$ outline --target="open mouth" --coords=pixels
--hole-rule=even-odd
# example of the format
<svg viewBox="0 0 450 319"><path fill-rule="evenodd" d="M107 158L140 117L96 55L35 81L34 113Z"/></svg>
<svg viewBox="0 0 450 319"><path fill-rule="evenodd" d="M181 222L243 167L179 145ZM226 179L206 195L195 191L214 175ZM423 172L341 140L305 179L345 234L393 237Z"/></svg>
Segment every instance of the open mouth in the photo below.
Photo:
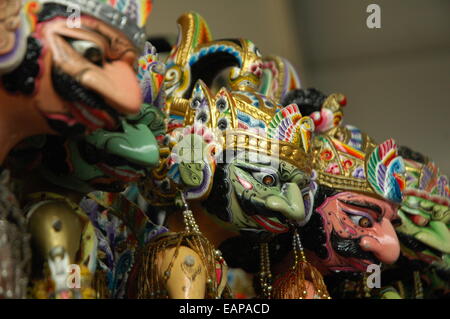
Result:
<svg viewBox="0 0 450 319"><path fill-rule="evenodd" d="M78 144L80 155L85 161L91 165L95 165L103 172L107 175L116 178L123 182L128 183L134 182L144 177L145 175L144 168L136 164L131 162L125 158L114 154L109 153L105 150L98 148L82 139ZM122 167L128 167L128 170Z"/></svg>
<svg viewBox="0 0 450 319"><path fill-rule="evenodd" d="M258 205L258 206L253 203L251 198L249 199L243 198L242 196L238 196L238 200L240 207L244 210L245 214L252 218L255 222L268 231L274 233L284 233L288 231L290 227L286 226L287 222L287 218L279 212L271 210L266 207L262 205ZM279 222L272 220L276 218Z"/></svg>
<svg viewBox="0 0 450 319"><path fill-rule="evenodd" d="M91 107L90 107L83 103L74 102L68 104L71 112L76 120L81 123L85 125L90 131L95 131L95 130L104 128L108 130L113 130L116 126L117 122L106 111Z"/></svg>
<svg viewBox="0 0 450 319"><path fill-rule="evenodd" d="M265 229L270 232L275 233L284 233L288 231L289 229L288 227L282 224L269 219L260 215L253 215L251 216L250 216L253 220Z"/></svg>
<svg viewBox="0 0 450 319"><path fill-rule="evenodd" d="M64 101L71 114L65 117L60 115L56 118L52 116L53 119L62 120L70 126L74 125L75 121L84 125L91 131L103 128L112 130L117 126L118 120L118 115L117 111L106 103L103 96L93 91L82 86L76 79L57 68L52 68L52 82L57 93Z"/></svg>

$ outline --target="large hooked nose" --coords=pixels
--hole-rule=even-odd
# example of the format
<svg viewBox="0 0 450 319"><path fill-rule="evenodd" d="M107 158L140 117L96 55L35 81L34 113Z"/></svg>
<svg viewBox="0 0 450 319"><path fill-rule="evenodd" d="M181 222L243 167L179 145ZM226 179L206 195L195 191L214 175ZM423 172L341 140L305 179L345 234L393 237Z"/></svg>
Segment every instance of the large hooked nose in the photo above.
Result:
<svg viewBox="0 0 450 319"><path fill-rule="evenodd" d="M126 115L131 115L139 113L142 102L142 95L138 80L132 67L127 63L123 61L115 61L110 63L105 64L100 72L91 72L88 70L81 75L80 82L82 85L95 91L103 97L108 104L121 114Z"/></svg>
<svg viewBox="0 0 450 319"><path fill-rule="evenodd" d="M266 200L265 205L272 210L279 212L284 215L288 219L294 221L303 221L305 218L305 210L304 206L303 197L300 189L297 184L293 183L287 183L283 185L281 194L269 196Z"/></svg>
<svg viewBox="0 0 450 319"><path fill-rule="evenodd" d="M381 223L377 223L373 226L374 234L368 235L363 236L360 241L360 245L362 250L366 251L371 252L382 262L386 264L392 264L398 259L400 252L400 245L394 228L389 220L383 217Z"/></svg>

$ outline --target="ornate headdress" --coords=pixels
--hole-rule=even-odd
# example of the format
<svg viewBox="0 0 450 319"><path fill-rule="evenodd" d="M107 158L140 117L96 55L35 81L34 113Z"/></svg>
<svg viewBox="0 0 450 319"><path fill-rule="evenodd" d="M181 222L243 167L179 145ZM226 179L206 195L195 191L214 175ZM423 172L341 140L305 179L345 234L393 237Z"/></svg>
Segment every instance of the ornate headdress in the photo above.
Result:
<svg viewBox="0 0 450 319"><path fill-rule="evenodd" d="M177 126L202 125L212 129L217 129L222 132L224 138L222 148L226 150L248 150L271 156L277 156L306 172L311 171L310 144L314 125L310 117L303 117L295 103L284 108L262 95L254 92L230 92L223 87L214 97L204 83L200 79L195 86L190 100L180 98L173 100L168 111L171 117L171 122L169 126L169 130Z"/></svg>
<svg viewBox="0 0 450 319"><path fill-rule="evenodd" d="M37 0L43 4L51 3L63 5L71 8L75 6L80 9L81 13L90 15L108 24L124 33L134 43L137 48L142 49L144 48L146 37L144 29L148 17L152 10L152 0Z"/></svg>
<svg viewBox="0 0 450 319"><path fill-rule="evenodd" d="M263 58L261 82L258 91L264 95L270 97L279 103L282 101L291 90L300 89L301 85L300 77L290 62L285 58L278 56L268 56Z"/></svg>
<svg viewBox="0 0 450 319"><path fill-rule="evenodd" d="M376 195L393 202L400 203L402 199L402 193L405 183L404 177L405 167L403 160L398 154L395 142L391 138L379 145L375 144L367 134L352 126L334 128L325 135L317 135L313 143L314 168L315 172L313 178L320 184L340 190L356 191Z"/></svg>
<svg viewBox="0 0 450 319"><path fill-rule="evenodd" d="M424 164L417 162L413 160L405 159L406 173L406 188L404 192L405 195L418 196L438 203L442 205L450 206L450 194L449 181L447 175L440 175L438 167L436 166L434 162L430 161Z"/></svg>

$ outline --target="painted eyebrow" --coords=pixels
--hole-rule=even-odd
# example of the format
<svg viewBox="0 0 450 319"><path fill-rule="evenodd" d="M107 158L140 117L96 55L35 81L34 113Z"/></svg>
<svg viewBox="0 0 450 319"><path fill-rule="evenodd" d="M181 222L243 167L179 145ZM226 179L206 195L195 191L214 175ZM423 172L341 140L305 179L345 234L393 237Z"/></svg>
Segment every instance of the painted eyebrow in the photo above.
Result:
<svg viewBox="0 0 450 319"><path fill-rule="evenodd" d="M383 211L381 207L375 204L369 202L363 201L348 200L338 199L341 202L348 205L361 208L369 209L376 212L379 216L380 219Z"/></svg>

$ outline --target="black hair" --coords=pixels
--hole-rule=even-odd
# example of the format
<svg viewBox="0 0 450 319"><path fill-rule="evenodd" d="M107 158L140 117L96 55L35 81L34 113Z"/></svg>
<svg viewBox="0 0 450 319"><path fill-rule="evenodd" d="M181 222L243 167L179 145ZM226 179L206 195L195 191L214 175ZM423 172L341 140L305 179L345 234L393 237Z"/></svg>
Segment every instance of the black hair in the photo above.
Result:
<svg viewBox="0 0 450 319"><path fill-rule="evenodd" d="M327 97L324 93L314 88L310 88L306 89L295 89L288 92L281 102L283 106L286 106L294 103L298 105L302 115L307 116L315 112L320 111L324 102Z"/></svg>
<svg viewBox="0 0 450 319"><path fill-rule="evenodd" d="M228 179L228 169L229 163L231 158L235 157L237 153L234 151L225 151L220 155L222 160L217 164L216 169L214 175L212 188L210 194L205 202L203 202L203 205L209 213L214 215L224 222L230 222L232 218L228 210L230 204L229 201L228 196L231 190L231 186Z"/></svg>
<svg viewBox="0 0 450 319"><path fill-rule="evenodd" d="M406 146L399 146L398 151L399 156L403 157L404 159L413 160L420 163L425 164L428 160L428 158L424 155L418 152L417 152Z"/></svg>
<svg viewBox="0 0 450 319"><path fill-rule="evenodd" d="M42 47L39 41L33 37L29 36L27 39L27 44L26 53L24 58L19 66L11 72L6 74L1 77L1 81L5 90L11 93L21 93L26 95L30 95L34 93L36 85L36 78L40 72L40 67L38 62L42 51Z"/></svg>
<svg viewBox="0 0 450 319"><path fill-rule="evenodd" d="M161 36L157 36L155 37L151 37L147 39L156 49L158 53L170 53L172 49L172 45L169 40L168 38Z"/></svg>
<svg viewBox="0 0 450 319"><path fill-rule="evenodd" d="M327 198L335 195L339 192L334 189L326 186L320 185L315 195L314 202L313 211L311 217L309 221L306 225L299 229L300 234L302 242L305 248L312 250L319 258L324 259L328 257L328 252L325 246L327 240L325 231L324 226L324 221L321 215L315 210L320 207Z"/></svg>

